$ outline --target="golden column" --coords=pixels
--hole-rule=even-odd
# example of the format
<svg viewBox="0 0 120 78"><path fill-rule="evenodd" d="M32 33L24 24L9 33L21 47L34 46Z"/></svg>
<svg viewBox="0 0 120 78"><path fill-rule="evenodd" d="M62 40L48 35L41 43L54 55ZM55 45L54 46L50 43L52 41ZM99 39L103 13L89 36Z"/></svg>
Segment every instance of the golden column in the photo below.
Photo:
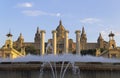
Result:
<svg viewBox="0 0 120 78"><path fill-rule="evenodd" d="M52 31L53 36L53 40L52 43L54 55L56 55L57 45L56 47L57 43L56 35L57 31L55 30Z"/></svg>
<svg viewBox="0 0 120 78"><path fill-rule="evenodd" d="M45 53L45 41L44 43L45 37L45 31L43 30L41 30L40 34L41 32L41 38L40 51L43 56Z"/></svg>
<svg viewBox="0 0 120 78"><path fill-rule="evenodd" d="M68 53L69 49L68 51L69 47L68 42L69 44L68 39L68 35L69 31L67 29L65 32L64 45L64 51L67 55Z"/></svg>
<svg viewBox="0 0 120 78"><path fill-rule="evenodd" d="M76 30L75 34L76 32L76 53L80 55L80 30Z"/></svg>

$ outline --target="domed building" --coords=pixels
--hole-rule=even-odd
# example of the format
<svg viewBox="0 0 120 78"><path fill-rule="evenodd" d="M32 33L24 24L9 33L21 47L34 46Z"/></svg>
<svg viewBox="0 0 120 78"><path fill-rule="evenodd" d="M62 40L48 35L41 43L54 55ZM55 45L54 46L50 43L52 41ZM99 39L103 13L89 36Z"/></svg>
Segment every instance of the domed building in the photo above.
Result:
<svg viewBox="0 0 120 78"><path fill-rule="evenodd" d="M84 28L83 26L80 34L80 45L79 47L81 51L88 50L88 51L91 50L95 50L97 55L95 56L101 56L103 55L104 57L103 53L107 56L110 56L105 54L107 53L108 53L108 48L109 49L114 48L116 47L116 43L113 37L114 37L114 34L111 32L109 35L110 39L109 41L105 41L102 36L101 33L100 33L98 37L97 42L87 42L87 36ZM14 47L19 48L24 47L22 46L26 47L30 46L34 47L36 54L41 54L41 44L44 44L42 43L41 42L41 38L42 36L41 31L43 31L38 28L40 27L37 27L37 30L35 34L34 41L35 42L24 42L24 39L21 33L17 40L13 43ZM58 25L56 29L54 30L56 34L56 53L59 54L65 53L65 50L64 49L66 45L65 44L66 37L65 33L66 31L68 35L69 31L65 29L64 25L63 25L61 20L60 20ZM44 51L46 54L50 54L53 53L53 39L48 39L47 43L46 41L45 44ZM67 40L68 40L67 44L68 44L67 48L69 53L76 53L76 42L73 41L73 39L70 39L69 36ZM100 49L105 50L107 50L107 52L106 53L104 52L97 51ZM45 34L45 31L44 32ZM88 53L89 55L89 52Z"/></svg>
<svg viewBox="0 0 120 78"><path fill-rule="evenodd" d="M57 41L57 52L58 54L63 53L64 53L64 44L65 34L64 36L65 32L66 31L67 31L62 24L62 21L60 19L59 24L56 29L57 35L57 39L56 37ZM74 50L75 52L75 45L72 39L70 39L68 40L69 46L68 52L69 51L71 54ZM52 39L49 39L48 42L52 44L50 45L54 45L52 43ZM49 51L48 49L48 53L52 53Z"/></svg>

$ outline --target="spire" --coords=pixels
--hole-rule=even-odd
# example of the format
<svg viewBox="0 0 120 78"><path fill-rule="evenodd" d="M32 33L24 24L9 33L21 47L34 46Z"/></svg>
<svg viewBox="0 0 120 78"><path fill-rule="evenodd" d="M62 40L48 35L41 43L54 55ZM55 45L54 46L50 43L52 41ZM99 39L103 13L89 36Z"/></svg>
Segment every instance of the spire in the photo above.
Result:
<svg viewBox="0 0 120 78"><path fill-rule="evenodd" d="M13 36L10 31L6 36L8 37L12 37Z"/></svg>
<svg viewBox="0 0 120 78"><path fill-rule="evenodd" d="M82 29L81 38L86 39L87 39L86 34L83 26Z"/></svg>
<svg viewBox="0 0 120 78"><path fill-rule="evenodd" d="M35 34L34 41L34 42L39 43L40 41L40 31L38 26L37 29L37 30Z"/></svg>
<svg viewBox="0 0 120 78"><path fill-rule="evenodd" d="M20 37L22 37L22 33L20 33Z"/></svg>
<svg viewBox="0 0 120 78"><path fill-rule="evenodd" d="M37 33L40 33L39 27L37 27Z"/></svg>
<svg viewBox="0 0 120 78"><path fill-rule="evenodd" d="M62 25L62 21L60 19L59 24L60 25Z"/></svg>
<svg viewBox="0 0 120 78"><path fill-rule="evenodd" d="M17 40L18 41L19 41L23 40L24 42L24 39L22 35L22 34L21 32Z"/></svg>
<svg viewBox="0 0 120 78"><path fill-rule="evenodd" d="M20 37L18 38L23 39L22 33L20 33Z"/></svg>
<svg viewBox="0 0 120 78"><path fill-rule="evenodd" d="M98 40L102 40L103 39L101 33L99 33L99 35Z"/></svg>
<svg viewBox="0 0 120 78"><path fill-rule="evenodd" d="M84 25L82 28L82 33L85 34Z"/></svg>

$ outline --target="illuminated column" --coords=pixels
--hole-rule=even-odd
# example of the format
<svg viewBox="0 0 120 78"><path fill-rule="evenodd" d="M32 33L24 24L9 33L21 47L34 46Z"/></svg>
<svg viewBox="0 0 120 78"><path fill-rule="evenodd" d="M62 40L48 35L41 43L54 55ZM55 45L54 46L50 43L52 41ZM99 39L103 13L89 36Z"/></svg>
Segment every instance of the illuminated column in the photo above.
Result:
<svg viewBox="0 0 120 78"><path fill-rule="evenodd" d="M69 31L65 31L65 35L64 42L64 51L67 55L69 46L68 43L68 35Z"/></svg>
<svg viewBox="0 0 120 78"><path fill-rule="evenodd" d="M80 55L80 30L78 30L74 33L76 33L76 53Z"/></svg>
<svg viewBox="0 0 120 78"><path fill-rule="evenodd" d="M45 37L44 39L45 35L45 31L43 30L41 30L40 34L41 32L41 43L40 48L41 46L40 51L43 56L45 53L45 41L44 43Z"/></svg>
<svg viewBox="0 0 120 78"><path fill-rule="evenodd" d="M56 35L57 31L53 30L52 32L53 36L53 42L52 43L54 55L56 55L56 46L57 48L56 44L57 46L56 40L57 42Z"/></svg>

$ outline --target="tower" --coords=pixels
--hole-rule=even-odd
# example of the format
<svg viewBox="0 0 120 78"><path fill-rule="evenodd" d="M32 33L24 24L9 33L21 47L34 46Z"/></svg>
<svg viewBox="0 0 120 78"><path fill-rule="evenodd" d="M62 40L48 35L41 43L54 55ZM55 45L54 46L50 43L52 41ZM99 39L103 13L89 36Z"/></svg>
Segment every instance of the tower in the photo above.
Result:
<svg viewBox="0 0 120 78"><path fill-rule="evenodd" d="M85 31L83 26L82 30L80 42L81 44L81 50L83 50L87 48L87 39Z"/></svg>
<svg viewBox="0 0 120 78"><path fill-rule="evenodd" d="M57 34L56 33L57 37L57 52L59 53L63 53L64 51L64 44L65 32L66 31L63 25L62 26L62 21L60 19L58 27L56 28Z"/></svg>
<svg viewBox="0 0 120 78"><path fill-rule="evenodd" d="M23 51L23 49L21 49L21 52L17 50L13 47L13 43L12 38L13 35L9 32L6 36L7 36L7 39L4 46L0 49L1 52L2 50L2 57L5 58L11 58L12 59L18 57L26 55L25 54L25 47Z"/></svg>
<svg viewBox="0 0 120 78"><path fill-rule="evenodd" d="M104 38L103 40L102 36L100 32L97 42L98 42L98 48L104 48Z"/></svg>
<svg viewBox="0 0 120 78"><path fill-rule="evenodd" d="M40 35L41 37L39 27L37 27L37 32L36 30L34 41L35 45L35 49L40 49L40 42L41 38Z"/></svg>
<svg viewBox="0 0 120 78"><path fill-rule="evenodd" d="M116 47L116 43L114 39L114 35L115 36L113 32L112 34L112 30L111 33L107 36L109 36L109 49L117 48Z"/></svg>
<svg viewBox="0 0 120 78"><path fill-rule="evenodd" d="M60 39L64 38L65 29L63 25L62 26L62 21L60 19L58 27L56 28L57 34L57 38Z"/></svg>
<svg viewBox="0 0 120 78"><path fill-rule="evenodd" d="M5 47L8 48L12 48L13 47L12 36L13 36L10 32L6 35L7 37L7 39L5 43Z"/></svg>
<svg viewBox="0 0 120 78"><path fill-rule="evenodd" d="M24 36L23 38L22 33L20 33L20 35L17 40L17 48L19 49L23 47L24 41Z"/></svg>

